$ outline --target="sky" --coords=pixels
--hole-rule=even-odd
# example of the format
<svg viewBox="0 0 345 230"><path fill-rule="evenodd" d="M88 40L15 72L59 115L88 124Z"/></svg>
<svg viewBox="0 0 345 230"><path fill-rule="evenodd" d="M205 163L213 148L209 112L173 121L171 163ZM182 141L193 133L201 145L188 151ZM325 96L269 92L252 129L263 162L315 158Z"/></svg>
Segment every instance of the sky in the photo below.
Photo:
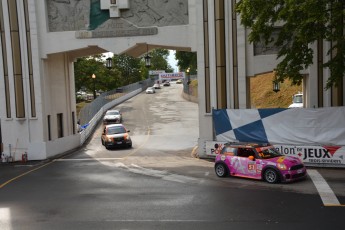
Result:
<svg viewBox="0 0 345 230"><path fill-rule="evenodd" d="M178 72L177 61L176 59L175 61L175 52L177 51L173 50L169 50L168 62L172 68L173 68L174 72Z"/></svg>

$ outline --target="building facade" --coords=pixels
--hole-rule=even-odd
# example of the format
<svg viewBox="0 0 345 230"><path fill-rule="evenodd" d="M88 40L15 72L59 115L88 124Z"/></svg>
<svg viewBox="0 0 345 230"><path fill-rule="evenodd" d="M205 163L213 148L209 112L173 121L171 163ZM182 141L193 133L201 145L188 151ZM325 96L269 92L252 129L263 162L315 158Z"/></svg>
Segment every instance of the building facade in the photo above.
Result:
<svg viewBox="0 0 345 230"><path fill-rule="evenodd" d="M199 23L203 24L197 29L203 32L203 44L198 47L198 66L199 124L199 155L206 157L205 152L205 143L211 140L215 140L213 129L212 114L212 109L250 109L251 104L249 95L250 83L249 78L264 73L272 72L277 64L277 53L274 47L266 47L259 44L254 45L248 42L248 37L249 31L241 25L239 16L235 11L236 0L203 0L203 15L198 17ZM330 56L326 54L331 44L328 42L320 41L311 45L314 51L313 65L304 71L303 88L305 107L309 108L313 108L337 106L344 106L345 96L344 91L345 83L343 82L336 88L325 90L326 82L330 75L329 70L321 67L322 63L326 62Z"/></svg>

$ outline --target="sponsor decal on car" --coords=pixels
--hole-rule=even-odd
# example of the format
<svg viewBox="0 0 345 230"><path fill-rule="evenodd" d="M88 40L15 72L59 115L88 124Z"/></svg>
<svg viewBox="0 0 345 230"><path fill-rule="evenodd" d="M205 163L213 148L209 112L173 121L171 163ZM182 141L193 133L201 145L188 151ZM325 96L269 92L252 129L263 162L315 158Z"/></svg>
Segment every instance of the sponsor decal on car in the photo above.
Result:
<svg viewBox="0 0 345 230"><path fill-rule="evenodd" d="M319 164L322 165L328 165L344 167L345 165L345 146L304 146L282 145L275 145L273 146L283 154L287 156L294 156L299 158L303 163L315 165ZM206 143L206 154L209 156L215 156L220 153L226 142L216 141L210 141ZM268 147L260 147L257 151L259 152L260 149L263 150Z"/></svg>

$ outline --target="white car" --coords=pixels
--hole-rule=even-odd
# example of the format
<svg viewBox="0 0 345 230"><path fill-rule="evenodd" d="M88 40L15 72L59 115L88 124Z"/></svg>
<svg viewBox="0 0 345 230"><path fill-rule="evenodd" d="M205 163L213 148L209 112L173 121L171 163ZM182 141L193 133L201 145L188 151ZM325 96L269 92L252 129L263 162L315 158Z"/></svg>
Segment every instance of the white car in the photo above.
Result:
<svg viewBox="0 0 345 230"><path fill-rule="evenodd" d="M120 111L118 110L108 110L103 118L103 124L116 123L121 123L122 121L122 115Z"/></svg>
<svg viewBox="0 0 345 230"><path fill-rule="evenodd" d="M178 79L176 82L176 84L182 84L183 83L181 79Z"/></svg>
<svg viewBox="0 0 345 230"><path fill-rule="evenodd" d="M297 94L296 94L292 97L293 99L292 103L293 102L288 108L303 108L303 93L299 93Z"/></svg>
<svg viewBox="0 0 345 230"><path fill-rule="evenodd" d="M157 83L152 86L156 89L160 89L161 87L159 83Z"/></svg>
<svg viewBox="0 0 345 230"><path fill-rule="evenodd" d="M146 90L146 94L151 94L155 93L155 88L153 87L148 87Z"/></svg>

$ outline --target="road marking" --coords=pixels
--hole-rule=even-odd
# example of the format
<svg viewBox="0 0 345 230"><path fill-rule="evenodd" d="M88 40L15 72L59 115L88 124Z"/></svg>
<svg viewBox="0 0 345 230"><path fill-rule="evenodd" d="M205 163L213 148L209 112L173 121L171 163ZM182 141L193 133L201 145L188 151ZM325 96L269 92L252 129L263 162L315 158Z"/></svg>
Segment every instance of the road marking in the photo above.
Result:
<svg viewBox="0 0 345 230"><path fill-rule="evenodd" d="M0 185L0 189L7 185L8 184L28 174L42 168L47 166L54 162L55 161L51 161L51 162L45 164L39 167L35 168L20 175L11 179Z"/></svg>
<svg viewBox="0 0 345 230"><path fill-rule="evenodd" d="M338 200L334 193L320 173L316 170L308 170L308 174L312 180L323 202L324 206L345 206L345 205L341 205Z"/></svg>
<svg viewBox="0 0 345 230"><path fill-rule="evenodd" d="M124 159L122 158L80 158L70 159L62 158L60 159L55 159L54 161L60 162L65 161L98 161L119 160Z"/></svg>
<svg viewBox="0 0 345 230"><path fill-rule="evenodd" d="M0 225L1 229L6 230L10 230L14 228L12 228L11 219L11 214L9 208L0 208Z"/></svg>

